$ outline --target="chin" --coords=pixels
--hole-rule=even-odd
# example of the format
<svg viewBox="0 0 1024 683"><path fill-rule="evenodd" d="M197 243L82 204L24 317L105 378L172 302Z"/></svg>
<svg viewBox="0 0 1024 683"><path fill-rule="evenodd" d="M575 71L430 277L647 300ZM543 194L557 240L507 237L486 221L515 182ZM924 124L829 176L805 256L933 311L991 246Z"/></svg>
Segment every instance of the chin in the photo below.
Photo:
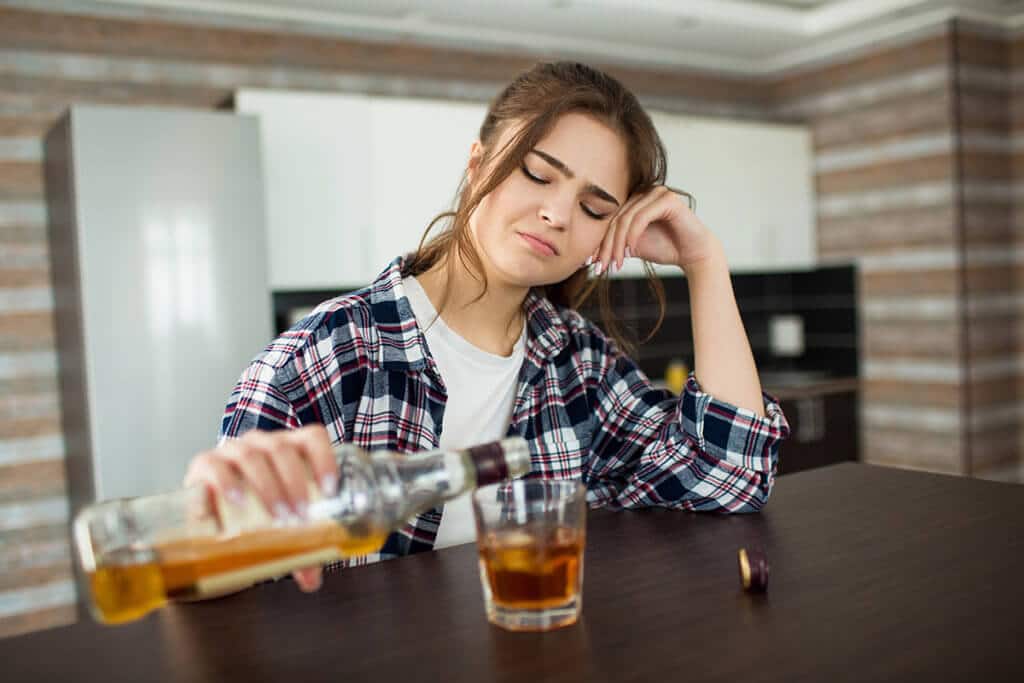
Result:
<svg viewBox="0 0 1024 683"><path fill-rule="evenodd" d="M564 268L559 266L555 259L551 259L551 263L546 264L529 254L516 254L505 252L501 258L495 260L496 271L510 284L522 287L531 287L549 285L565 279L568 275L563 274Z"/></svg>

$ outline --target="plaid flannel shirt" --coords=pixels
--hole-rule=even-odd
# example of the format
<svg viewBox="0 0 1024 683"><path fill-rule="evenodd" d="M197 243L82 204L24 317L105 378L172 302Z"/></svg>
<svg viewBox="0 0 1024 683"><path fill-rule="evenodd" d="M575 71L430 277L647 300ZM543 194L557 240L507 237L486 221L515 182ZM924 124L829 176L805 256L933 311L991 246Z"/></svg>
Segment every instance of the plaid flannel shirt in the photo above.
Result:
<svg viewBox="0 0 1024 683"><path fill-rule="evenodd" d="M523 435L531 447L532 470L527 477L581 479L587 487L588 506L618 509L654 506L701 511L754 512L766 504L773 486L780 442L789 435L789 426L774 396L764 393L766 416L717 400L703 391L692 373L681 396L653 386L638 366L591 322L531 291L525 301L528 327L525 358L518 380L508 435ZM324 424L333 443L348 441L365 448L414 452L438 447L447 391L401 285L403 257L398 257L366 288L325 301L251 360L230 396L221 425L220 438L236 437L252 428L272 430L316 423ZM443 509L437 507L413 518L389 536L379 552L335 563L327 569L361 564L432 549Z"/></svg>

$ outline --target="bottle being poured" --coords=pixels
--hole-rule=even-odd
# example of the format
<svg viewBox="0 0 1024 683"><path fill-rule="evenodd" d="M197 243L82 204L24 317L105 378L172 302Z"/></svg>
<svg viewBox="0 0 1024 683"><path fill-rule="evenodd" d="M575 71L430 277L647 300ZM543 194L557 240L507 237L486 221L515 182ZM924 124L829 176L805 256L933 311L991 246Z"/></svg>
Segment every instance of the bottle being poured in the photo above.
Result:
<svg viewBox="0 0 1024 683"><path fill-rule="evenodd" d="M173 600L196 600L230 593L296 569L379 551L389 534L412 517L475 488L521 476L531 469L527 442L518 436L463 449L440 449L409 455L386 451L369 452L350 444L338 444L333 451L340 468L336 494L324 497L311 477L306 515L283 520L270 514L250 490L235 504L200 484L160 495L105 501L86 507L76 516L73 526L77 560L88 585L92 615L101 623L114 624L135 620Z"/></svg>

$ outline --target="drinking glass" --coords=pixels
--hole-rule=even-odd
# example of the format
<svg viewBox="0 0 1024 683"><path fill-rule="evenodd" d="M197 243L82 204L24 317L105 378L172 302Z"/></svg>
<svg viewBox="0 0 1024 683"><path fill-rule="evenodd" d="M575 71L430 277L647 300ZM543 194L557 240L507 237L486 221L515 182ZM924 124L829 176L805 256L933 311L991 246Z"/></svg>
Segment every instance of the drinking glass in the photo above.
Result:
<svg viewBox="0 0 1024 683"><path fill-rule="evenodd" d="M581 612L586 509L585 488L581 482L570 480L518 480L483 487L474 492L472 499L476 526L480 573L486 612L489 622L506 629L517 631L543 631L570 625L576 622Z"/></svg>

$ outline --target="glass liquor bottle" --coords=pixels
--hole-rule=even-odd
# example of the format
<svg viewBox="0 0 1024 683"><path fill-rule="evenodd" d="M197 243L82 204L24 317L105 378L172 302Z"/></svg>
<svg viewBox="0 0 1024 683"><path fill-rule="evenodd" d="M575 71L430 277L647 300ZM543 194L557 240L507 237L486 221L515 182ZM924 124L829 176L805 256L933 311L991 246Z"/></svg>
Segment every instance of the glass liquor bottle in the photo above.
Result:
<svg viewBox="0 0 1024 683"><path fill-rule="evenodd" d="M347 443L334 447L340 473L337 493L324 498L310 476L308 513L283 520L273 517L250 490L238 505L212 493L204 484L158 495L104 501L81 509L73 524L77 560L89 590L91 612L99 622L113 624L134 620L172 600L196 600L233 592L269 578L287 575L291 570L378 551L390 533L412 517L472 489L526 474L531 467L527 442L518 436L463 449L441 449L408 455L386 451L369 452Z"/></svg>

